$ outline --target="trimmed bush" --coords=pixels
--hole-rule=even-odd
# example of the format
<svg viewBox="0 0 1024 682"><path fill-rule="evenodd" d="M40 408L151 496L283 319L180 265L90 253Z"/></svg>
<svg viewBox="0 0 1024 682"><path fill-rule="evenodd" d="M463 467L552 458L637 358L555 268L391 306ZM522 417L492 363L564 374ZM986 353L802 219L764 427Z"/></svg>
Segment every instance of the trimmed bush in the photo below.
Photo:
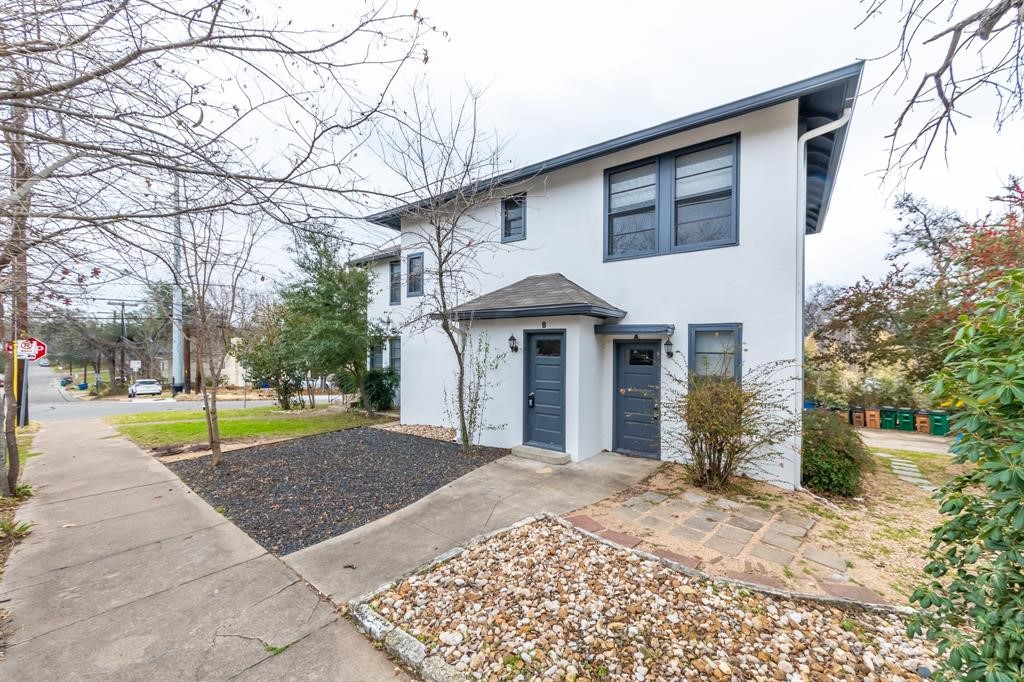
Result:
<svg viewBox="0 0 1024 682"><path fill-rule="evenodd" d="M802 462L801 480L803 485L818 492L843 496L853 496L859 491L861 471L870 464L870 454L858 435L847 423L834 413L823 410L813 410L804 412L803 421Z"/></svg>
<svg viewBox="0 0 1024 682"><path fill-rule="evenodd" d="M383 411L391 409L394 405L395 398L399 385L399 375L391 367L369 370L366 377L366 388L367 396L374 410Z"/></svg>

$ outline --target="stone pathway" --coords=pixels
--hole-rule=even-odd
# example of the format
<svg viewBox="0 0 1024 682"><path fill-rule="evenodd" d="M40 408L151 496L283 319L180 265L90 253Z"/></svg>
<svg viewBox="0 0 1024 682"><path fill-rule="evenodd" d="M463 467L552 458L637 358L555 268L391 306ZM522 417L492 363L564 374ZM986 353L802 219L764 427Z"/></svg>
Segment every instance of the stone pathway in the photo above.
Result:
<svg viewBox="0 0 1024 682"><path fill-rule="evenodd" d="M876 455L889 461L892 471L899 479L912 484L928 492L935 492L938 488L922 475L916 464L908 460L898 458L888 453L876 452Z"/></svg>
<svg viewBox="0 0 1024 682"><path fill-rule="evenodd" d="M801 579L814 579L822 592L835 596L875 603L885 602L877 593L851 582L846 572L848 567L847 558L817 546L806 539L815 522L814 518L789 510L774 511L722 498L710 497L692 490L669 496L651 490L615 505L607 512L597 513L598 519L582 514L567 517L576 525L631 549L643 543L651 545L650 552L689 566L732 578L776 588L785 587L779 576L793 577L799 572ZM664 547L686 546L687 555ZM632 527L632 532L622 532L608 525Z"/></svg>

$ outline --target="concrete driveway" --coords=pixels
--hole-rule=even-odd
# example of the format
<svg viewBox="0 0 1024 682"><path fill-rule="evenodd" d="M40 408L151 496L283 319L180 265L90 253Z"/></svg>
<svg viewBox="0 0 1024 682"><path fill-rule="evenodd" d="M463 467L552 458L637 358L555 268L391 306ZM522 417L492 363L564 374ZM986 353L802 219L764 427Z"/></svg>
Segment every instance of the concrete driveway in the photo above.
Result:
<svg viewBox="0 0 1024 682"><path fill-rule="evenodd" d="M170 471L98 421L44 424L33 446L43 454L28 461L25 477L38 491L18 512L18 519L36 523L31 534L13 551L0 584L0 602L13 614L6 658L0 665L0 679L11 680L283 680L381 680L408 679L297 575L184 486Z"/></svg>
<svg viewBox="0 0 1024 682"><path fill-rule="evenodd" d="M588 505L631 486L653 472L662 462L603 453L578 464L552 466L510 456L480 467L397 512L342 535L282 557L288 565L336 603L344 603L400 576L478 535L507 526L530 515L543 511L559 514Z"/></svg>
<svg viewBox="0 0 1024 682"><path fill-rule="evenodd" d="M868 447L875 448L903 450L922 452L934 454L949 454L949 448L954 442L952 438L936 436L910 431L887 430L858 428L857 432Z"/></svg>

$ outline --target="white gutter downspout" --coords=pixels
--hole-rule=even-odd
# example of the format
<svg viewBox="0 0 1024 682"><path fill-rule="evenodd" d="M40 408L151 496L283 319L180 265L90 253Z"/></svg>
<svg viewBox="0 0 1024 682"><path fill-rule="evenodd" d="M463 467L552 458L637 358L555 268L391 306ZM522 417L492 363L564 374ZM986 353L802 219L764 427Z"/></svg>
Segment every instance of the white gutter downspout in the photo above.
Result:
<svg viewBox="0 0 1024 682"><path fill-rule="evenodd" d="M844 127L852 117L852 106L847 106L840 117L836 120L805 132L798 137L798 182L797 211L796 268L798 279L796 290L796 337L798 341L796 357L797 380L796 395L797 399L796 414L801 414L803 408L804 354L804 322L803 318L805 279L805 250L807 187L807 161L806 146L808 141ZM802 437L798 432L794 450L797 457L797 465L793 482L795 490L801 490L801 451Z"/></svg>

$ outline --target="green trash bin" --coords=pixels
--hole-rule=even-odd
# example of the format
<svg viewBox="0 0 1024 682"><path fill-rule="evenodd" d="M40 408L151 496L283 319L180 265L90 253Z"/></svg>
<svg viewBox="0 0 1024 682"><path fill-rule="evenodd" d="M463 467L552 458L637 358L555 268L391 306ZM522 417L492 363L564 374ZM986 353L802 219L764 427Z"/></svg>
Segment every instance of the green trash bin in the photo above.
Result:
<svg viewBox="0 0 1024 682"><path fill-rule="evenodd" d="M942 411L932 411L930 414L931 435L945 436L949 433L948 414Z"/></svg>
<svg viewBox="0 0 1024 682"><path fill-rule="evenodd" d="M880 407L881 417L881 428L884 429L895 430L897 427L897 411L895 407L887 406Z"/></svg>
<svg viewBox="0 0 1024 682"><path fill-rule="evenodd" d="M897 424L898 430L905 431L915 431L915 410L903 408L899 408L897 411Z"/></svg>

